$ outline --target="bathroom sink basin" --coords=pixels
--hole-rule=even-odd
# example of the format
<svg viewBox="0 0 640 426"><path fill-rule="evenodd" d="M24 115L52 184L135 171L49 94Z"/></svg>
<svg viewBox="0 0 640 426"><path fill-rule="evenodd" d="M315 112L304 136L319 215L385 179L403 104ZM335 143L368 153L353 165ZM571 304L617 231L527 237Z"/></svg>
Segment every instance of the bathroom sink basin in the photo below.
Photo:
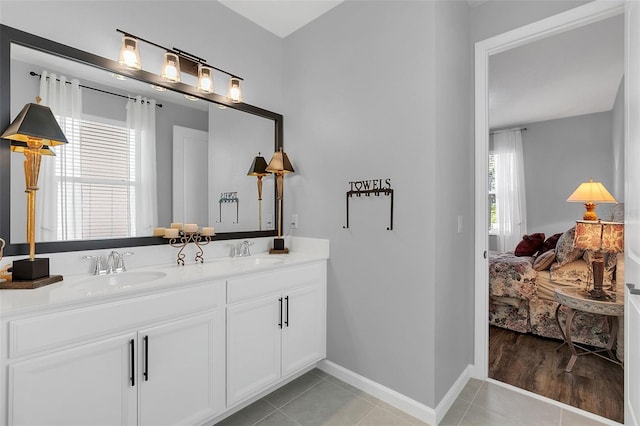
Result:
<svg viewBox="0 0 640 426"><path fill-rule="evenodd" d="M89 285L94 286L101 286L101 285L117 287L125 287L157 280L166 276L167 273L155 271L135 271L131 272L126 272L104 275L90 277L75 284L79 286Z"/></svg>
<svg viewBox="0 0 640 426"><path fill-rule="evenodd" d="M284 259L280 257L264 256L252 256L248 257L244 257L234 258L232 262L240 264L250 266L248 265L263 266L284 263Z"/></svg>

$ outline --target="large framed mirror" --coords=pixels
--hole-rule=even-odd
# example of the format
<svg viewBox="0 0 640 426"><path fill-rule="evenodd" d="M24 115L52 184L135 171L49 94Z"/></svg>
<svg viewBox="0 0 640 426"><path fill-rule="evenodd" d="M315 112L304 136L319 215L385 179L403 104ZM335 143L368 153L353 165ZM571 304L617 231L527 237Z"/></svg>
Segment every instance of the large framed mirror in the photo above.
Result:
<svg viewBox="0 0 640 426"><path fill-rule="evenodd" d="M0 128L5 129L26 103L45 93L48 102L54 102L62 87L78 96L80 108L66 125L72 139L68 145L60 148L55 157L43 156L36 210L36 248L42 253L162 244L164 239L152 236L154 227L169 227L171 223L195 223L201 226L215 226L218 240L275 236L278 221L273 177L263 178L263 201L258 205L256 177L246 175L252 161L259 153L267 159L283 145L283 118L280 114L244 103L233 103L217 93L203 94L188 82L168 83L158 75L142 70L125 69L114 61L2 25L0 29ZM26 239L26 197L24 193L23 156L11 153L9 141L0 142L0 234L7 242L6 255L28 254ZM150 119L140 120L140 114L149 114ZM153 144L144 139L152 134ZM141 120L145 122L142 128L136 127Z"/></svg>

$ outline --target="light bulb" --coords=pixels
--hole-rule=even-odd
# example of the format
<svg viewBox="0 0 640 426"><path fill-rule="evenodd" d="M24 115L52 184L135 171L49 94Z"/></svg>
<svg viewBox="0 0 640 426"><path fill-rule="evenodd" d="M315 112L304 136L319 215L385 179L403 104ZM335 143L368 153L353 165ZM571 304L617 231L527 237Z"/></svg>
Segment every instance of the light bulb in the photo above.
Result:
<svg viewBox="0 0 640 426"><path fill-rule="evenodd" d="M162 70L162 77L166 80L172 82L180 82L180 68L179 59L177 55L167 51L164 55L164 62Z"/></svg>
<svg viewBox="0 0 640 426"><path fill-rule="evenodd" d="M200 64L199 68L197 90L204 93L213 93L213 88L212 69L209 67Z"/></svg>
<svg viewBox="0 0 640 426"><path fill-rule="evenodd" d="M138 48L136 39L132 37L128 36L124 36L121 50L118 62L122 65L132 69L141 69L141 62Z"/></svg>
<svg viewBox="0 0 640 426"><path fill-rule="evenodd" d="M239 103L243 101L242 95L242 91L240 85L240 79L233 76L230 80L228 97L230 101L235 103Z"/></svg>

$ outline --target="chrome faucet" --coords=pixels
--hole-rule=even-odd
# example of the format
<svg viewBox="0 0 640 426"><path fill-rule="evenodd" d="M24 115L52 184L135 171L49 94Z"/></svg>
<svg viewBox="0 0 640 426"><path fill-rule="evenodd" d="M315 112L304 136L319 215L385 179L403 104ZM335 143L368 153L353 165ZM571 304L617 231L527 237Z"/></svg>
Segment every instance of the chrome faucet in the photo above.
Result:
<svg viewBox="0 0 640 426"><path fill-rule="evenodd" d="M124 257L134 254L131 252L120 253L115 250L113 250L106 256L99 255L95 256L88 255L81 258L85 260L94 260L95 262L92 271L92 275L102 275L118 273L126 271L124 260Z"/></svg>
<svg viewBox="0 0 640 426"><path fill-rule="evenodd" d="M241 257L246 257L251 256L250 247L255 243L247 241L245 241L235 244L227 244L227 247L230 247L230 257L234 258Z"/></svg>

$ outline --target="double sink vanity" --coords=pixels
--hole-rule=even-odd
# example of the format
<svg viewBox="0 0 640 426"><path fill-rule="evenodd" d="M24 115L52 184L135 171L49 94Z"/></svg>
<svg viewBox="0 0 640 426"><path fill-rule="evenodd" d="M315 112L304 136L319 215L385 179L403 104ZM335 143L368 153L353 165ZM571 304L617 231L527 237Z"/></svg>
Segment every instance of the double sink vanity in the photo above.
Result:
<svg viewBox="0 0 640 426"><path fill-rule="evenodd" d="M208 260L203 264L149 266L109 275L82 274L66 276L62 282L33 290L4 290L0 293L2 338L1 399L2 425L93 425L191 425L212 424L297 376L325 357L326 335L326 264L328 256L328 242L319 240L322 250L295 251L283 256L264 254L235 258L226 257Z"/></svg>

